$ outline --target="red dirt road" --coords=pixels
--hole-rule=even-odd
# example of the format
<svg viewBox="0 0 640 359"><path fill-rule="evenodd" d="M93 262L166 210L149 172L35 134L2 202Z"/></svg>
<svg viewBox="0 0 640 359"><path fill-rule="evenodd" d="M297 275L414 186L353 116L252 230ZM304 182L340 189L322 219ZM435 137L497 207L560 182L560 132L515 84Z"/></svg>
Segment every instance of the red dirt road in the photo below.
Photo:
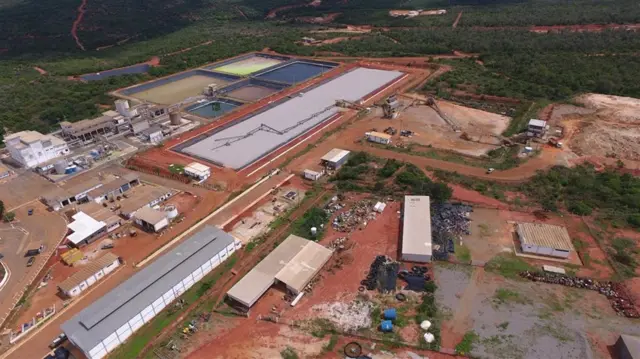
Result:
<svg viewBox="0 0 640 359"><path fill-rule="evenodd" d="M73 23L71 30L71 34L79 48L81 48L85 52L85 48L81 42L77 35L77 31L80 24L84 16L86 10L87 0L82 0L82 1L78 8L77 7L78 15L76 19Z"/></svg>
<svg viewBox="0 0 640 359"><path fill-rule="evenodd" d="M453 24L452 23L452 28L456 28L462 16L463 12L464 11L460 11L457 16Z"/></svg>

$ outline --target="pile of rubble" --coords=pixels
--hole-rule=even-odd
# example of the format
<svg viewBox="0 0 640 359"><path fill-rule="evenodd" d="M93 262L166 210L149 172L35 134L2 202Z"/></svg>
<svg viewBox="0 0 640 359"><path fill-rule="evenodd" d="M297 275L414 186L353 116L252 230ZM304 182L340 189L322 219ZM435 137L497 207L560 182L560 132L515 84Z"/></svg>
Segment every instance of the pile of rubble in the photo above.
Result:
<svg viewBox="0 0 640 359"><path fill-rule="evenodd" d="M605 296L610 300L612 307L619 315L623 315L630 318L640 318L640 314L634 304L624 285L607 281L602 282L588 278L578 277L573 277L561 274L544 272L537 272L525 271L520 273L520 276L531 281L562 285L576 288L592 290L596 291Z"/></svg>
<svg viewBox="0 0 640 359"><path fill-rule="evenodd" d="M462 204L457 204L446 203L442 204L434 204L431 208L431 222L433 249L433 258L439 260L447 260L449 253L454 253L454 240L459 240L461 236L470 234L470 222L469 215L473 210L471 206Z"/></svg>
<svg viewBox="0 0 640 359"><path fill-rule="evenodd" d="M361 200L353 205L351 209L340 213L333 220L332 225L335 230L341 232L351 232L360 226L365 227L369 221L376 219L376 213L373 209L374 203L368 200ZM332 213L344 207L345 206L336 202L328 204L329 208L325 208L328 213Z"/></svg>
<svg viewBox="0 0 640 359"><path fill-rule="evenodd" d="M358 290L363 291L364 289L371 290L379 289L382 292L388 292L396 290L396 283L400 267L398 262L387 256L380 255L375 258L370 267L370 269L365 279L361 281L361 286Z"/></svg>
<svg viewBox="0 0 640 359"><path fill-rule="evenodd" d="M345 237L340 237L333 240L329 243L329 248L337 252L340 252L348 248L346 244L349 238Z"/></svg>
<svg viewBox="0 0 640 359"><path fill-rule="evenodd" d="M317 313L317 317L326 319L330 321L339 329L346 332L354 332L360 329L371 327L372 323L371 318L371 312L373 308L373 304L370 302L357 300L348 303L338 302L329 303L313 306L312 310Z"/></svg>

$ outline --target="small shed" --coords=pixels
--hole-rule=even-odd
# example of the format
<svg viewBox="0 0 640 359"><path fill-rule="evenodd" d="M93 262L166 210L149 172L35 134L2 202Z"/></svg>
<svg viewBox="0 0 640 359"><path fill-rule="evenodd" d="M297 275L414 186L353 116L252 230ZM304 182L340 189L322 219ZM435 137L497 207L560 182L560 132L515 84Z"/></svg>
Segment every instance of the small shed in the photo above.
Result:
<svg viewBox="0 0 640 359"><path fill-rule="evenodd" d="M347 162L350 154L350 151L345 150L337 148L334 148L322 157L321 161L324 166L330 169L335 170L339 169L343 164Z"/></svg>
<svg viewBox="0 0 640 359"><path fill-rule="evenodd" d="M196 179L201 181L205 180L211 176L211 169L207 166L197 162L192 162L184 168L184 174L188 176Z"/></svg>
<svg viewBox="0 0 640 359"><path fill-rule="evenodd" d="M323 173L323 172L314 171L309 169L305 169L303 173L303 177L310 180L315 181L322 177Z"/></svg>
<svg viewBox="0 0 640 359"><path fill-rule="evenodd" d="M384 133L376 132L366 132L365 135L368 141L376 143L385 144L390 144L392 136Z"/></svg>
<svg viewBox="0 0 640 359"><path fill-rule="evenodd" d="M134 216L135 220L135 223L142 227L145 231L150 232L158 232L168 226L168 220L166 216L165 212L154 209L150 207L144 207L135 212Z"/></svg>

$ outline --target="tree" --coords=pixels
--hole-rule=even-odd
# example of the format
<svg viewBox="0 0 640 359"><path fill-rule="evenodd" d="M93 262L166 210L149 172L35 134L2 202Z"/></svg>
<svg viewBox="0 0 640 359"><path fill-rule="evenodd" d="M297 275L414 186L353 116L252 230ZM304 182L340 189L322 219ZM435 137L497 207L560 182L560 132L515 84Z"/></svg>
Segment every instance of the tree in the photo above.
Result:
<svg viewBox="0 0 640 359"><path fill-rule="evenodd" d="M3 218L6 222L10 222L14 220L15 218L15 213L13 212L8 212L4 214Z"/></svg>
<svg viewBox="0 0 640 359"><path fill-rule="evenodd" d="M2 202L0 199L0 217L3 216L5 207L4 206L3 200Z"/></svg>

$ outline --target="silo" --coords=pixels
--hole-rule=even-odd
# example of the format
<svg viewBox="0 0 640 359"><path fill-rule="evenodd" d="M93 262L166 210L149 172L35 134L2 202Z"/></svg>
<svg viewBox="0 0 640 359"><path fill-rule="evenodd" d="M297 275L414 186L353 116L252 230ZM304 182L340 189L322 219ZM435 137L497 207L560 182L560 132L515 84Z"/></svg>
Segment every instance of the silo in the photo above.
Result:
<svg viewBox="0 0 640 359"><path fill-rule="evenodd" d="M164 210L168 219L171 220L172 220L178 216L178 211L175 205L169 205L165 207Z"/></svg>
<svg viewBox="0 0 640 359"><path fill-rule="evenodd" d="M68 163L66 160L62 159L63 160L56 161L54 164L54 168L56 173L59 174L64 174L66 169L68 165Z"/></svg>
<svg viewBox="0 0 640 359"><path fill-rule="evenodd" d="M128 100L124 99L115 100L116 110L119 114L123 116L128 117L130 116L130 106Z"/></svg>
<svg viewBox="0 0 640 359"><path fill-rule="evenodd" d="M181 125L181 117L179 112L174 112L170 114L170 124L174 126L178 126Z"/></svg>

